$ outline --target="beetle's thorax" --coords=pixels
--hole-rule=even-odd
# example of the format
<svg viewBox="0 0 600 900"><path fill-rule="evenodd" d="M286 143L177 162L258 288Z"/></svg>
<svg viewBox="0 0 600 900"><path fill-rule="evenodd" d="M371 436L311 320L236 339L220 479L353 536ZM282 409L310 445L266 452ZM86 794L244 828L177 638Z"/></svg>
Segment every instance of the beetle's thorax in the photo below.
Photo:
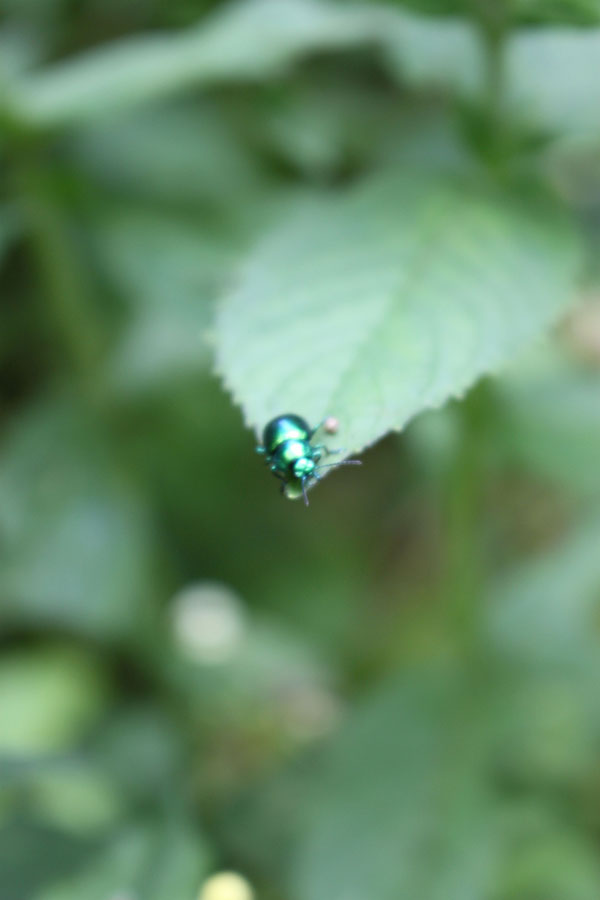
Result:
<svg viewBox="0 0 600 900"><path fill-rule="evenodd" d="M280 443L270 457L272 468L275 470L286 473L292 477L303 477L303 475L310 474L314 471L315 465L313 458L313 449L308 441L291 439ZM303 472L299 476L297 472Z"/></svg>

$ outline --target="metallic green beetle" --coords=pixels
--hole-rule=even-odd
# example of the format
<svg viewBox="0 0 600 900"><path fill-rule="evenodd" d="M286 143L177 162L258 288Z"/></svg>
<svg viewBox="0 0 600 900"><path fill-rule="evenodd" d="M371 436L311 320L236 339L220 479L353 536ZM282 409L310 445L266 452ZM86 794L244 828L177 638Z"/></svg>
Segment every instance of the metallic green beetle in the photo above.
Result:
<svg viewBox="0 0 600 900"><path fill-rule="evenodd" d="M274 475L282 481L281 491L291 498L301 495L308 506L307 486L319 480L319 470L336 464L318 465L323 455L328 455L342 451L329 449L323 444L311 445L311 440L321 426L311 429L307 422L299 416L288 413L276 417L267 424L263 433L263 445L256 448L257 452L265 454L266 461ZM359 460L346 460L338 465L351 464L360 464Z"/></svg>

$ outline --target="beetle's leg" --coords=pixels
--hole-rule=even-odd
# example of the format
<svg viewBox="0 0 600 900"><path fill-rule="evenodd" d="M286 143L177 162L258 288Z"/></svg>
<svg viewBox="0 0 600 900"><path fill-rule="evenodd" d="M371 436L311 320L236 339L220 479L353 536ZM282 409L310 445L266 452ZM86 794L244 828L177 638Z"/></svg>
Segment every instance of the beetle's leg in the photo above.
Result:
<svg viewBox="0 0 600 900"><path fill-rule="evenodd" d="M342 452L340 449L331 450L324 444L316 444L313 448L314 457L318 460L323 456L327 456Z"/></svg>
<svg viewBox="0 0 600 900"><path fill-rule="evenodd" d="M331 467L337 467L345 465L362 465L362 460L344 460L337 463L326 464L318 466L315 472L317 472L321 469Z"/></svg>
<svg viewBox="0 0 600 900"><path fill-rule="evenodd" d="M328 417L327 417L321 421L318 425L309 432L309 440L311 440L314 435L321 429L327 420Z"/></svg>
<svg viewBox="0 0 600 900"><path fill-rule="evenodd" d="M306 483L307 479L305 475L301 480L303 496L304 498L305 505L308 506L309 504L306 488Z"/></svg>
<svg viewBox="0 0 600 900"><path fill-rule="evenodd" d="M345 448L341 448L331 449L324 444L318 444L313 447L314 452L318 453L318 458L323 455L327 456L332 455L339 453L344 452Z"/></svg>

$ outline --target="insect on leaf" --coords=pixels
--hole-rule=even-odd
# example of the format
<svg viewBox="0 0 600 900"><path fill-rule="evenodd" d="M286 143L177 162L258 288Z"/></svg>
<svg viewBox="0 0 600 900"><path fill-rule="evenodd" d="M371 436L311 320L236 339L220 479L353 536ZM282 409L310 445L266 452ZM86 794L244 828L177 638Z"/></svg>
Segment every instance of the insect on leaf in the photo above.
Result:
<svg viewBox="0 0 600 900"><path fill-rule="evenodd" d="M316 423L329 414L340 420L339 445L356 452L391 430L401 430L414 415L462 393L482 374L494 372L553 323L570 300L578 269L577 243L568 222L549 200L512 197L472 181L405 170L402 175L386 174L343 194L326 197L306 205L254 250L240 272L236 288L221 300L216 326L217 365L235 399L243 406L247 422L258 430L272 417L289 409Z"/></svg>

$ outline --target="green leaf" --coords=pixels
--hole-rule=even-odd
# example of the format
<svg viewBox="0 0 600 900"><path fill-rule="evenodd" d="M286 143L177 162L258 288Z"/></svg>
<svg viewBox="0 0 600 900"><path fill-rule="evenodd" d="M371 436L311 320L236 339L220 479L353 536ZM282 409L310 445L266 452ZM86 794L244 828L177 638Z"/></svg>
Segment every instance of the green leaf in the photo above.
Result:
<svg viewBox="0 0 600 900"><path fill-rule="evenodd" d="M496 702L497 724L503 743L500 753L504 768L531 783L575 783L588 777L596 765L599 749L600 707L597 688L600 669L600 651L596 630L600 589L600 520L596 515L547 550L504 575L491 590L485 612L485 635L496 659L502 663L504 673L501 684L502 700Z"/></svg>
<svg viewBox="0 0 600 900"><path fill-rule="evenodd" d="M474 25L461 19L443 18L430 18L399 10L390 15L381 31L383 54L391 70L408 83L419 87L434 88L470 96L477 95L483 83L485 70L485 59L482 45Z"/></svg>
<svg viewBox="0 0 600 900"><path fill-rule="evenodd" d="M464 681L455 672L441 671L409 673L371 699L336 740L314 789L313 810L304 824L304 832L296 845L292 896L308 900L396 900L400 898L430 900L483 900L490 896L499 844L485 780L484 750L485 715Z"/></svg>
<svg viewBox="0 0 600 900"><path fill-rule="evenodd" d="M33 825L21 820L4 826L0 830L0 869L2 873L2 889L5 896L15 900L30 900L46 885L63 877L77 866L81 865L89 857L89 847L86 842L64 833Z"/></svg>
<svg viewBox="0 0 600 900"><path fill-rule="evenodd" d="M492 591L487 616L489 637L502 654L527 663L569 663L581 668L600 661L595 626L600 588L600 520L596 517L585 522L564 540L544 554L527 562L500 580Z"/></svg>
<svg viewBox="0 0 600 900"><path fill-rule="evenodd" d="M15 755L35 755L54 752L70 746L81 738L95 721L105 706L108 690L103 674L93 659L78 651L58 646L49 646L31 651L22 651L6 654L0 664L0 753Z"/></svg>
<svg viewBox="0 0 600 900"><path fill-rule="evenodd" d="M35 35L29 24L26 28L18 25L14 22L0 28L0 85L3 91L11 81L29 70L40 61L42 46L39 33Z"/></svg>
<svg viewBox="0 0 600 900"><path fill-rule="evenodd" d="M14 113L33 125L45 127L61 125L131 106L185 89L190 84L210 85L215 83L271 77L290 66L299 58L308 54L367 45L378 45L391 69L413 85L470 94L477 92L483 79L484 58L475 27L459 19L435 19L374 3L346 5L318 0L254 0L230 4L187 32L124 40L55 65L14 85L9 97Z"/></svg>
<svg viewBox="0 0 600 900"><path fill-rule="evenodd" d="M523 28L510 33L504 47L504 73L503 100L508 115L558 135L599 131L600 81L600 28L553 27ZM440 89L485 103L485 60L483 43L474 25L467 20L422 17L400 12L389 18L381 37L384 56L393 72L410 85Z"/></svg>
<svg viewBox="0 0 600 900"><path fill-rule="evenodd" d="M221 8L194 29L121 40L8 83L6 102L12 114L34 127L54 127L92 118L184 90L192 84L205 85L272 77L310 53L373 45L378 47L391 70L410 85L479 98L485 82L485 61L482 43L473 24L466 19L432 18L374 3L346 5L319 0L253 0ZM597 130L600 75L599 30L556 26L543 29L524 29L508 38L506 58L506 100L510 112L546 128L559 131Z"/></svg>
<svg viewBox="0 0 600 900"><path fill-rule="evenodd" d="M36 820L46 825L80 837L104 832L116 823L123 813L123 795L118 792L116 784L98 767L72 759L44 768L37 767L30 775L27 786L30 808Z"/></svg>
<svg viewBox="0 0 600 900"><path fill-rule="evenodd" d="M106 279L125 301L126 315L124 326L107 361L106 381L119 391L130 392L154 388L165 380L206 371L210 355L211 331L216 298L230 281L235 268L247 247L284 215L296 200L292 192L273 187L241 196L220 229L207 217L162 215L142 209L118 207L90 223L90 237Z"/></svg>
<svg viewBox="0 0 600 900"><path fill-rule="evenodd" d="M192 826L184 822L168 822L164 827L132 826L118 834L101 855L80 874L67 881L40 893L35 900L106 900L113 897L138 896L148 900L193 900L208 870L209 860L205 844Z"/></svg>
<svg viewBox="0 0 600 900"><path fill-rule="evenodd" d="M600 104L600 28L553 27L514 30L508 37L504 49L504 103L510 116L558 135L565 134L598 133L600 126L598 111ZM475 26L466 20L422 17L400 12L390 17L381 38L384 55L394 73L415 87L432 87L484 102L485 66L484 48Z"/></svg>
<svg viewBox="0 0 600 900"><path fill-rule="evenodd" d="M238 287L221 300L216 327L218 367L236 400L243 405L247 421L259 429L273 416L289 409L316 423L327 414L340 419L339 445L358 451L392 429L401 429L417 413L462 393L482 374L495 371L555 321L570 299L578 266L577 246L568 222L549 204L499 194L470 182L415 170L381 176L341 195L334 195L308 206L256 248L239 274Z"/></svg>
<svg viewBox="0 0 600 900"><path fill-rule="evenodd" d="M93 239L102 265L110 282L118 289L129 307L127 323L109 362L109 379L120 388L135 389L147 387L163 378L205 369L208 357L207 332L217 293L229 275L234 255L232 243L217 238L200 223L118 209L114 214L94 223Z"/></svg>
<svg viewBox="0 0 600 900"><path fill-rule="evenodd" d="M504 5L503 11L511 23L523 22L530 24L534 22L546 23L553 22L564 22L583 25L597 22L600 18L600 6L597 0L512 0ZM473 16L478 10L471 4L470 0L387 0L399 6L407 6L419 12L431 15L452 15L460 14Z"/></svg>
<svg viewBox="0 0 600 900"><path fill-rule="evenodd" d="M529 123L533 122L557 134L595 132L600 132L600 29L554 28L524 30L514 35L508 44L506 59L506 93L511 112Z"/></svg>
<svg viewBox="0 0 600 900"><path fill-rule="evenodd" d="M504 415L501 419L496 437L497 446L503 449L511 461L515 461L532 472L556 480L560 486L586 497L599 494L598 463L600 456L600 379L598 372L588 366L576 365L571 359L548 346L506 375L498 384L498 392L502 402Z"/></svg>
<svg viewBox="0 0 600 900"><path fill-rule="evenodd" d="M102 112L125 107L180 90L189 85L258 78L277 73L307 52L348 47L375 39L383 20L379 9L359 6L347 8L313 0L253 0L232 4L218 11L198 28L176 34L162 34L125 40L57 65L22 82L11 91L10 102L15 114L37 126L53 126L83 118L96 117Z"/></svg>
<svg viewBox="0 0 600 900"><path fill-rule="evenodd" d="M192 204L221 202L240 203L240 196L256 183L257 173L253 161L221 109L205 100L191 105L156 106L84 125L72 136L68 145L69 154L79 167L118 192L120 197L125 193L188 207Z"/></svg>
<svg viewBox="0 0 600 900"><path fill-rule="evenodd" d="M293 73L284 84L264 91L254 104L255 129L276 153L298 169L310 175L331 177L335 172L351 165L362 165L376 154L384 139L393 137L397 141L403 125L402 108L394 91L383 92L380 85L366 85L364 80L344 71L343 79L335 68L332 75L318 67L315 72ZM392 136L390 125L397 126Z"/></svg>
<svg viewBox="0 0 600 900"><path fill-rule="evenodd" d="M65 398L41 402L16 421L6 440L0 474L0 525L3 541L0 563L0 587L3 597L5 619L21 623L33 622L105 636L141 626L140 617L148 598L150 546L151 542L146 512L135 490L115 465L106 433L95 416Z"/></svg>
<svg viewBox="0 0 600 900"><path fill-rule="evenodd" d="M98 767L116 787L122 801L127 798L138 804L161 804L165 797L171 798L179 789L179 780L184 769L184 756L183 745L186 738L164 711L156 709L149 704L137 705L128 704L122 707L105 726L96 747L95 754Z"/></svg>
<svg viewBox="0 0 600 900"><path fill-rule="evenodd" d="M495 699L495 705L499 743L498 758L502 759L502 771L518 782L539 787L576 787L587 780L596 767L600 745L598 739L600 723L600 710L597 697L598 665L589 665L589 658L577 661L572 654L569 671L563 664L555 669L549 659L537 668L524 659L521 666L504 669L501 690Z"/></svg>
<svg viewBox="0 0 600 900"><path fill-rule="evenodd" d="M511 0L511 12L513 17L521 19L526 22L538 21L542 23L559 22L583 25L597 23L600 19L600 5L597 0Z"/></svg>
<svg viewBox="0 0 600 900"><path fill-rule="evenodd" d="M330 71L324 66L302 73L293 73L285 82L259 92L253 107L254 127L260 139L293 166L308 175L331 178L352 168L363 170L368 164L379 166L392 162L415 165L433 164L457 170L473 165L473 160L457 129L455 115L440 101L412 101L406 96L399 100L395 86L367 85L364 79L352 74L352 67Z"/></svg>
<svg viewBox="0 0 600 900"><path fill-rule="evenodd" d="M586 214L587 210L595 208L596 199L600 192L600 127L595 133L570 135L554 142L547 147L542 161L546 176L550 182L571 207ZM594 247L594 242L597 238L595 221L584 221L590 248L588 267L589 271L588 278L590 283L597 281L598 255Z"/></svg>
<svg viewBox="0 0 600 900"><path fill-rule="evenodd" d="M587 836L570 827L564 822L555 822L547 815L548 822L540 822L537 827L515 833L514 850L506 869L504 877L500 880L498 897L502 900L531 900L542 897L546 900L595 900L600 892L600 868L594 843Z"/></svg>
<svg viewBox="0 0 600 900"><path fill-rule="evenodd" d="M454 173L463 172L467 173L472 172L474 162L472 152L464 142L456 126L456 120L453 112L438 101L433 103L425 103L421 97L419 100L404 104L386 119L387 128L380 142L370 143L376 164L383 166L397 165L399 167L425 167Z"/></svg>

